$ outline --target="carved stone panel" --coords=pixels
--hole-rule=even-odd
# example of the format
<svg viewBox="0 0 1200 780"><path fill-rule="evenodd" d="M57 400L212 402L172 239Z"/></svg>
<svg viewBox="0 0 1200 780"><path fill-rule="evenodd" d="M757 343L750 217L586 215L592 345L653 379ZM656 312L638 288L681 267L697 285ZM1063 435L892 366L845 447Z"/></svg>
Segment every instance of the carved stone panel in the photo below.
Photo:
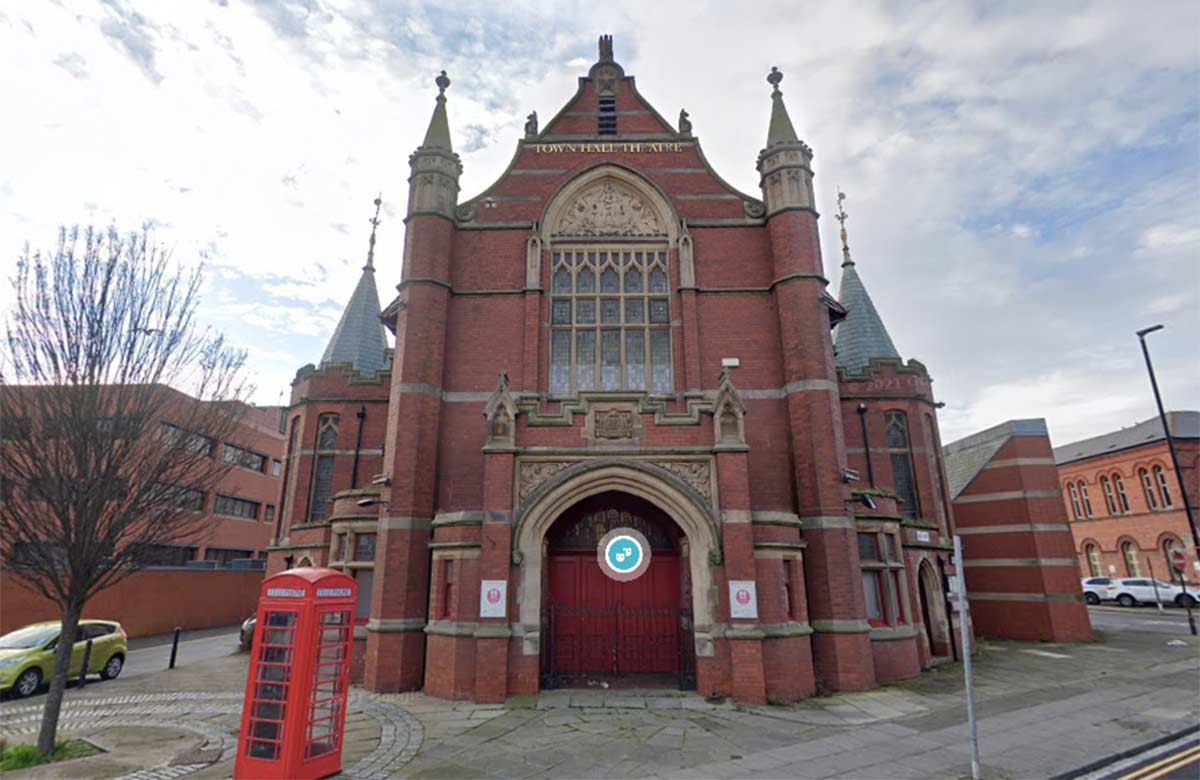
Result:
<svg viewBox="0 0 1200 780"><path fill-rule="evenodd" d="M597 236L649 236L658 237L667 235L666 228L656 211L639 194L611 180L600 182L577 195L566 208L553 231L555 235L588 237Z"/></svg>
<svg viewBox="0 0 1200 780"><path fill-rule="evenodd" d="M708 461L687 461L669 460L654 463L674 475L699 493L708 505L712 505L712 482L710 465Z"/></svg>
<svg viewBox="0 0 1200 780"><path fill-rule="evenodd" d="M598 402L589 405L587 416L581 433L584 438L593 444L599 444L635 443L644 433L640 415L636 408L631 404Z"/></svg>
<svg viewBox="0 0 1200 780"><path fill-rule="evenodd" d="M577 461L527 461L521 462L518 477L518 498L522 503L537 490L539 486L559 472L575 464Z"/></svg>

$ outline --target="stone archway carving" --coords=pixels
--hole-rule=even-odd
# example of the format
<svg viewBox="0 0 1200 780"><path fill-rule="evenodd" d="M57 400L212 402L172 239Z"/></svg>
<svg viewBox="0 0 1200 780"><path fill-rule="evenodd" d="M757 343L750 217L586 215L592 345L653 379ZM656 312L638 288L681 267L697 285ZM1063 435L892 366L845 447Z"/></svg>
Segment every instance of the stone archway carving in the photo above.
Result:
<svg viewBox="0 0 1200 780"><path fill-rule="evenodd" d="M585 171L566 182L550 199L540 221L546 234L551 240L592 239L611 237L644 238L652 240L664 240L673 246L679 234L679 220L666 196L655 186L633 171L614 164L602 164Z"/></svg>
<svg viewBox="0 0 1200 780"><path fill-rule="evenodd" d="M543 552L546 533L563 512L585 498L609 491L618 491L643 498L665 512L683 531L690 549L689 564L691 576L696 654L709 657L713 652L714 609L717 599L711 568L721 562L721 544L717 519L695 490L663 468L632 461L606 460L575 465L562 471L539 487L519 511L514 523L512 538L514 564L520 568L517 598L524 655L537 655L540 646Z"/></svg>

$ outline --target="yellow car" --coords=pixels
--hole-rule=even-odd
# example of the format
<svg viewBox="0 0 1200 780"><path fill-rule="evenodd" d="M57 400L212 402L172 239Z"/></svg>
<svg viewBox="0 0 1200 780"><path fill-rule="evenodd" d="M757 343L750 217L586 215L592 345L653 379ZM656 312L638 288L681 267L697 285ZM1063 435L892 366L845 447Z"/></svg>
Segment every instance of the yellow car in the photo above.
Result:
<svg viewBox="0 0 1200 780"><path fill-rule="evenodd" d="M61 632L61 623L56 621L33 624L0 636L0 693L11 690L17 698L30 696L52 675L55 653ZM81 620L77 628L68 675L69 680L77 678L81 671L87 640L92 639L92 647L88 662L88 673L98 672L103 679L112 679L119 675L123 667L127 651L126 633L117 622L97 620Z"/></svg>

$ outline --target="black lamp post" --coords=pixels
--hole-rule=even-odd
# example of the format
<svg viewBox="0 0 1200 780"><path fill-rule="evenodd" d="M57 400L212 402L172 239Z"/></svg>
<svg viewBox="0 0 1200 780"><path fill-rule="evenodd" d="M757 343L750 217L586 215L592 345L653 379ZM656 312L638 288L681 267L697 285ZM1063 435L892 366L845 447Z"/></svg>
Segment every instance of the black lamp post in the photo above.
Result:
<svg viewBox="0 0 1200 780"><path fill-rule="evenodd" d="M1168 447L1192 537L1194 554L1200 559L1200 533L1197 528L1189 497L1187 493L1173 439L1161 398L1145 339L1146 335L1160 330L1164 327L1160 324L1136 331L1141 345L1165 437ZM1190 631L1193 636L1198 635L1197 625L1189 603L1185 603ZM1184 573L1180 571L1179 578L1186 601L1187 595ZM1167 566L1172 565L1168 559Z"/></svg>
<svg viewBox="0 0 1200 780"><path fill-rule="evenodd" d="M1183 478L1174 442L1163 405L1147 346L1145 336L1156 331L1163 329L1163 325L1159 324L1135 332L1140 342L1156 402L1165 437L1169 450L1192 537L1194 552L1200 557L1200 532L1197 528L1196 521Z"/></svg>

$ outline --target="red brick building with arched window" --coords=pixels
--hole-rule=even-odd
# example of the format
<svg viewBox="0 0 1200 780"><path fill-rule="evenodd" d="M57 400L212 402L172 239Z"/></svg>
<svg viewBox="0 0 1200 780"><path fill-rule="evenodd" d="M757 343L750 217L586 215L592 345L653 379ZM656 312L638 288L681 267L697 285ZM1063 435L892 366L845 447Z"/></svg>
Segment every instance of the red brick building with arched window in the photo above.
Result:
<svg viewBox="0 0 1200 780"><path fill-rule="evenodd" d="M1176 579L1168 564L1169 553L1176 548L1187 554L1189 565L1186 577L1193 582L1200 578L1200 559L1196 558L1186 512L1160 419L1155 417L1129 427L1058 447L1054 450L1063 496L1075 540L1082 576L1149 577L1172 581ZM1200 412L1176 411L1168 413L1188 500L1195 512L1200 487Z"/></svg>
<svg viewBox="0 0 1200 780"><path fill-rule="evenodd" d="M278 530L272 570L303 560L357 570L364 586L360 643L363 682L374 691L423 689L434 695L488 701L586 679L657 681L750 701L793 701L823 689L857 690L918 674L934 653L950 653L941 574L952 526L930 377L920 362L901 361L844 245L840 303L828 293L814 204L812 151L796 136L773 68L766 145L757 156L761 195L739 193L711 169L685 111L673 126L643 99L604 39L597 60L565 106L543 127L532 114L506 172L475 199L459 200L460 163L450 141L445 73L425 140L411 156L404 254L379 266L402 275L397 296L379 315L396 336L391 356L366 312L379 311L370 262L330 348L320 367L303 369L294 387L284 521ZM599 573L595 542L616 526L637 528L651 545L652 564L638 580L617 583ZM491 593L499 608L480 605Z"/></svg>

